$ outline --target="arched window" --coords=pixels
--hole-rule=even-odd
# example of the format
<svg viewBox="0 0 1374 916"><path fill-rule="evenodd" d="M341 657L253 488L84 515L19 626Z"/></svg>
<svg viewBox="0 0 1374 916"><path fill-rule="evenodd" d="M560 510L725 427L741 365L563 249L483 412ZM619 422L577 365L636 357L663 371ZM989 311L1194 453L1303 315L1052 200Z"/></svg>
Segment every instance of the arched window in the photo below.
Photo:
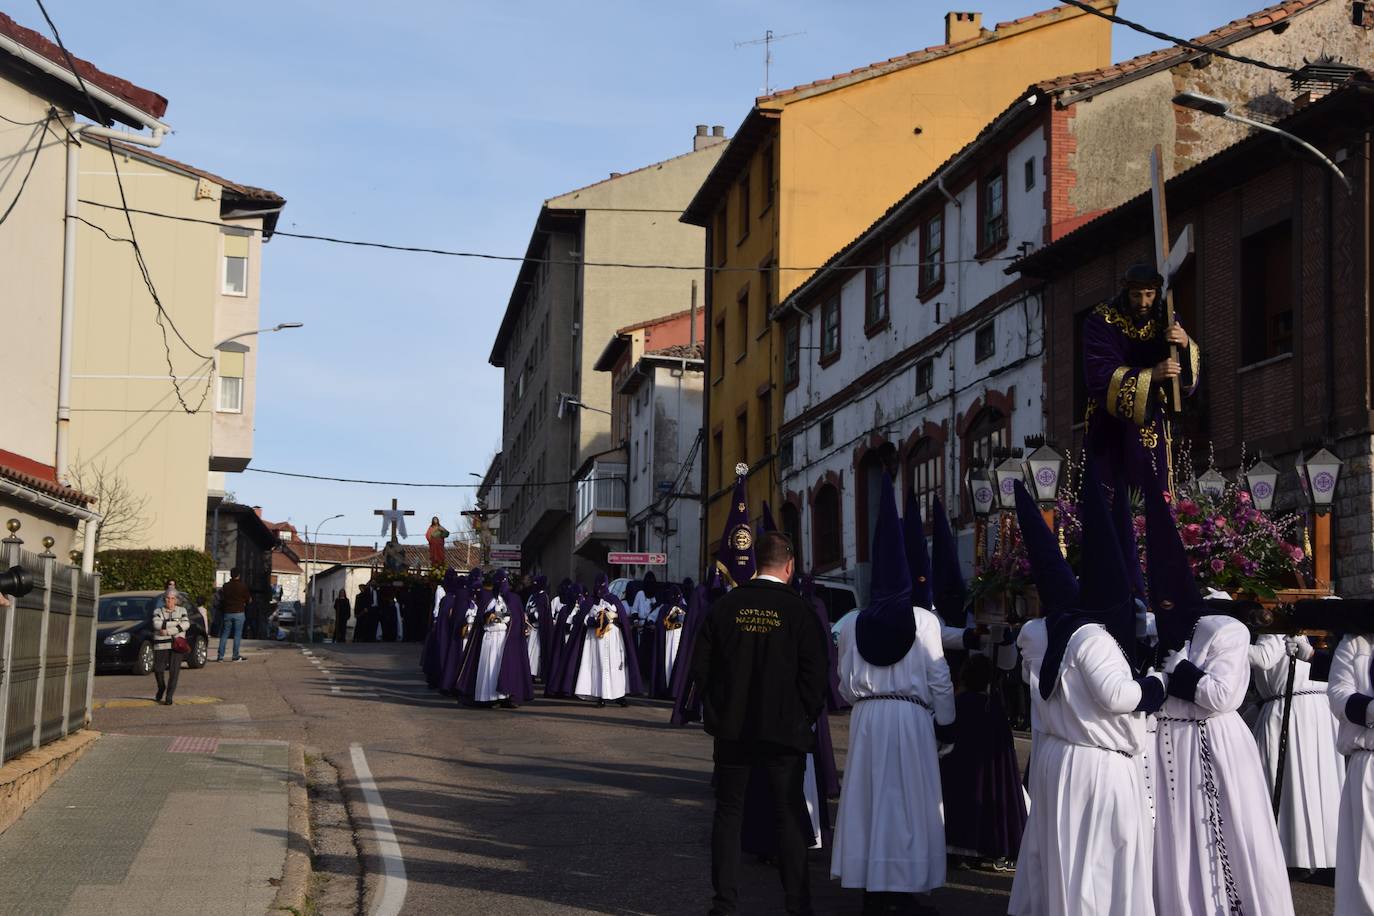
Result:
<svg viewBox="0 0 1374 916"><path fill-rule="evenodd" d="M801 515L798 506L790 501L785 501L781 508L781 522L782 530L793 542L796 565L798 571L806 569L802 546L801 533Z"/></svg>
<svg viewBox="0 0 1374 916"><path fill-rule="evenodd" d="M944 465L942 443L926 435L909 453L907 459L906 478L909 486L914 489L923 519L928 525L933 513L933 502L936 497L942 495L944 479Z"/></svg>
<svg viewBox="0 0 1374 916"><path fill-rule="evenodd" d="M965 438L967 463L976 458L981 460L985 466L991 466L994 453L997 449L1006 447L1010 441L1007 416L995 407L986 407L977 416L969 428Z"/></svg>
<svg viewBox="0 0 1374 916"><path fill-rule="evenodd" d="M855 490L857 530L857 549L859 562L869 561L870 547L879 512L882 473L894 473L898 467L896 446L885 442L875 448L871 448L863 455L856 468L856 486Z"/></svg>
<svg viewBox="0 0 1374 916"><path fill-rule="evenodd" d="M827 483L819 488L814 496L812 506L812 526L814 571L823 571L839 566L843 560L843 549L840 493L835 484Z"/></svg>

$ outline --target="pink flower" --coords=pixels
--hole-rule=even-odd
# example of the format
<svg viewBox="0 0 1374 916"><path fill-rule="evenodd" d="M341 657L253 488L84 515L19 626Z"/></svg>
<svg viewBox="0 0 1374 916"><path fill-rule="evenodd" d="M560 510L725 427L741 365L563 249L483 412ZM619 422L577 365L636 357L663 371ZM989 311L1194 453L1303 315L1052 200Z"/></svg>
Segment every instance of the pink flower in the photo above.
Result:
<svg viewBox="0 0 1374 916"><path fill-rule="evenodd" d="M1225 562L1219 558L1213 558L1210 564L1210 567L1213 573L1219 574L1223 572L1225 568Z"/></svg>
<svg viewBox="0 0 1374 916"><path fill-rule="evenodd" d="M1248 491L1242 490L1238 490L1236 494L1236 499L1239 504L1244 505L1249 505L1251 502L1251 497Z"/></svg>
<svg viewBox="0 0 1374 916"><path fill-rule="evenodd" d="M1224 516L1218 515L1211 520L1215 528L1225 528L1227 524L1226 520Z"/></svg>
<svg viewBox="0 0 1374 916"><path fill-rule="evenodd" d="M1294 562L1301 562L1305 558L1305 554L1302 548L1297 546L1292 546L1290 549L1290 554Z"/></svg>
<svg viewBox="0 0 1374 916"><path fill-rule="evenodd" d="M1201 538L1202 526L1196 523L1189 523L1182 528L1182 538L1185 544L1192 545L1197 543Z"/></svg>
<svg viewBox="0 0 1374 916"><path fill-rule="evenodd" d="M1195 515L1200 511L1197 503L1191 500L1184 499L1180 501L1179 508L1180 514L1187 515Z"/></svg>

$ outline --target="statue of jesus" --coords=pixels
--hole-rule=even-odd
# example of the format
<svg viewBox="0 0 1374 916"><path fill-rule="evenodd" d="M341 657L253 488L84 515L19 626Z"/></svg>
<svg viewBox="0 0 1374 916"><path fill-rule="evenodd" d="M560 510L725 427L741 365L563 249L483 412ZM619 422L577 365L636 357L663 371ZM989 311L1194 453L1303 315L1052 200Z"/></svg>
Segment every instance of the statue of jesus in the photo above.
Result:
<svg viewBox="0 0 1374 916"><path fill-rule="evenodd" d="M1200 371L1200 349L1177 321L1166 327L1160 294L1162 278L1152 266L1136 265L1126 271L1119 294L1094 309L1085 319L1083 331L1083 368L1088 397L1085 419L1088 425L1085 443L1088 461L1098 462L1099 480L1123 479L1131 487L1155 486L1164 493L1172 493L1172 433L1165 386L1177 378L1185 396L1196 392ZM1179 358L1171 357L1171 347L1179 347Z"/></svg>

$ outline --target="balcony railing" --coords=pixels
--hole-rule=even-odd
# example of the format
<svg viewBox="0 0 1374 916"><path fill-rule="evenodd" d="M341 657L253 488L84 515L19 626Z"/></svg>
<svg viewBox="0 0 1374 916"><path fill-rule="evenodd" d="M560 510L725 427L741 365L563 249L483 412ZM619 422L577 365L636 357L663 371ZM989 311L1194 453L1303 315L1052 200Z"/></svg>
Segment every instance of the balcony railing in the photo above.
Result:
<svg viewBox="0 0 1374 916"><path fill-rule="evenodd" d="M625 463L595 462L590 471L576 481L575 495L577 523L574 540L576 549L594 536L608 537L622 540L626 538L626 481L628 468Z"/></svg>

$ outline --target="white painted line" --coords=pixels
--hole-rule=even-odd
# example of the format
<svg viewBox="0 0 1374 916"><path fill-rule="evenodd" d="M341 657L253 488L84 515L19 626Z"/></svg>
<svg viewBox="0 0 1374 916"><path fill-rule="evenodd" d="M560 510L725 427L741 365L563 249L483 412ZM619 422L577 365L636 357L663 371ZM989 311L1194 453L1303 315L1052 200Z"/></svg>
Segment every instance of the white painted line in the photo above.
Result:
<svg viewBox="0 0 1374 916"><path fill-rule="evenodd" d="M340 693L340 689L338 685L331 684L330 689L331 693L338 694Z"/></svg>
<svg viewBox="0 0 1374 916"><path fill-rule="evenodd" d="M407 889L407 882L403 858L387 813L369 768L361 745L354 743L350 747L353 766L367 805L369 818L372 824L383 863L383 874L381 886L371 916L398 916L405 901Z"/></svg>

